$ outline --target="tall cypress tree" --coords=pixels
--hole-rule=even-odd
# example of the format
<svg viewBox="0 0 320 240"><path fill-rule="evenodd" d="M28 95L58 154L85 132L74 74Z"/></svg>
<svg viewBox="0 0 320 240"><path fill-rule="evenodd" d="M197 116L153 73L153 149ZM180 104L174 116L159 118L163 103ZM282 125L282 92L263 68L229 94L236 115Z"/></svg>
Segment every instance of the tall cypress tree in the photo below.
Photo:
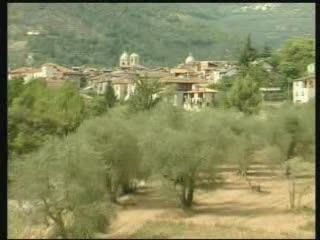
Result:
<svg viewBox="0 0 320 240"><path fill-rule="evenodd" d="M251 33L250 35L249 33L246 41L244 47L243 47L239 57L239 61L240 65L248 66L250 62L254 61L256 59L257 55L257 51L256 49L252 47L251 37Z"/></svg>
<svg viewBox="0 0 320 240"><path fill-rule="evenodd" d="M260 56L266 58L271 56L271 52L272 50L265 42L264 47L262 53L261 52Z"/></svg>
<svg viewBox="0 0 320 240"><path fill-rule="evenodd" d="M117 98L116 98L114 90L111 84L111 81L109 81L105 92L105 100L108 108L112 108L115 105Z"/></svg>

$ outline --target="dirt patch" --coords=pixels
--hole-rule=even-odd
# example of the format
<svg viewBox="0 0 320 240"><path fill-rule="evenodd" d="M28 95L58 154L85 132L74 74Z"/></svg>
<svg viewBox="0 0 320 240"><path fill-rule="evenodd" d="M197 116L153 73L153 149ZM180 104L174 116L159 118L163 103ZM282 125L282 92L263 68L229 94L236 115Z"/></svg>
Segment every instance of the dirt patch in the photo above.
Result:
<svg viewBox="0 0 320 240"><path fill-rule="evenodd" d="M112 225L109 237L115 238L120 237L128 238L141 237L145 236L155 238L187 238L198 237L194 234L199 232L200 236L210 238L221 238L222 235L226 238L311 238L315 236L314 229L310 223L314 220L314 190L304 197L303 204L309 205L309 211L288 211L288 193L286 180L271 174L266 175L258 174L253 174L250 180L260 182L263 192L261 193L252 191L245 180L234 174L232 176L228 173L228 178L225 179L225 183L220 185L218 189L197 189L195 193L194 205L190 211L184 211L178 208L174 202L170 202L158 193L161 191L154 186L131 197L137 202L138 205L119 210L118 217ZM193 231L184 231L183 225L192 226ZM152 232L146 233L144 229L152 227ZM170 225L175 226L171 230ZM162 226L165 222L167 227ZM259 179L262 175L264 179Z"/></svg>

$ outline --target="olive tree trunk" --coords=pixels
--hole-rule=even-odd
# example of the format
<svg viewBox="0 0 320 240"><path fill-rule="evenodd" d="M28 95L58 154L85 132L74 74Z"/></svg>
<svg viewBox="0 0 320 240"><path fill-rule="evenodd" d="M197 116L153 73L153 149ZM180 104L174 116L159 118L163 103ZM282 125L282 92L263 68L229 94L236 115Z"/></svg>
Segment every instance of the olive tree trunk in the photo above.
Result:
<svg viewBox="0 0 320 240"><path fill-rule="evenodd" d="M190 208L192 205L194 194L194 181L193 177L187 177L189 178L185 178L182 182L181 185L180 202L183 208Z"/></svg>
<svg viewBox="0 0 320 240"><path fill-rule="evenodd" d="M68 233L66 228L61 214L62 214L62 209L54 211L47 201L47 200L43 198L42 200L44 204L46 213L49 218L53 220L57 227L56 235L60 235L63 239L67 239L68 237Z"/></svg>
<svg viewBox="0 0 320 240"><path fill-rule="evenodd" d="M290 209L294 209L295 207L295 197L296 193L295 188L295 181L293 177L288 177L288 183L289 199L289 205Z"/></svg>
<svg viewBox="0 0 320 240"><path fill-rule="evenodd" d="M117 203L118 184L114 181L113 181L111 177L107 176L106 179L106 186L109 197L109 200L113 203Z"/></svg>

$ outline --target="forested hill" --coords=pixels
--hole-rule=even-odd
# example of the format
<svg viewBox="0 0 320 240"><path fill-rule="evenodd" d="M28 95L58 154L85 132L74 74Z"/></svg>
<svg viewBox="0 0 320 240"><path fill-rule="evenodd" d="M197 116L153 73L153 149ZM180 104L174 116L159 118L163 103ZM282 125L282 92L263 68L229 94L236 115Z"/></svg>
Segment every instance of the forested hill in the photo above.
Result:
<svg viewBox="0 0 320 240"><path fill-rule="evenodd" d="M31 52L34 53L35 63L52 62L69 66L85 64L107 66L111 67L117 65L119 56L123 50L140 54L143 64L148 66L161 65L171 66L180 63L189 52L193 53L196 59L233 59L236 55L241 40L251 33L253 44L259 48L266 44L273 48L277 48L290 37L314 37L315 27L315 11L314 4L290 4L280 3L268 5L263 4L231 3L197 3L180 4L176 3L168 4L153 3L147 4L119 3L108 4L104 3L84 3L80 4L64 3L49 4L45 3L10 3L8 10L8 23L9 63L12 68L24 65L27 54ZM25 33L31 30L40 30L40 35L30 36Z"/></svg>

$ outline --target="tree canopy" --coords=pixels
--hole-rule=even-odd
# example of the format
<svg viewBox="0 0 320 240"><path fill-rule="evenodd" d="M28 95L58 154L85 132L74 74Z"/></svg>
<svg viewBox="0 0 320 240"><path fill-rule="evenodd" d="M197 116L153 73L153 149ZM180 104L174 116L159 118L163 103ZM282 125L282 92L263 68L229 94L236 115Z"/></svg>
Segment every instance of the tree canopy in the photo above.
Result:
<svg viewBox="0 0 320 240"><path fill-rule="evenodd" d="M290 79L294 79L296 78L303 77L306 73L307 69L307 65L315 62L315 41L312 39L300 38L295 39L291 39L287 41L279 51L274 54L275 61L278 65L278 69Z"/></svg>
<svg viewBox="0 0 320 240"><path fill-rule="evenodd" d="M72 83L67 83L59 89L47 88L45 82L39 80L35 80L23 85L20 84L20 80L10 80L12 83L17 85L19 90L9 91L9 100L11 97L11 105L9 101L8 118L9 142L9 147L10 153L27 153L39 147L46 138L51 135L56 135L61 136L73 131L78 127L85 117L84 102L77 89ZM14 82L18 81L19 85Z"/></svg>
<svg viewBox="0 0 320 240"><path fill-rule="evenodd" d="M259 112L259 108L262 98L261 94L259 90L259 86L254 80L251 76L247 76L243 78L237 78L234 83L230 91L228 98L228 103L230 107L234 107L238 109L240 111L246 114L252 114L257 113Z"/></svg>

